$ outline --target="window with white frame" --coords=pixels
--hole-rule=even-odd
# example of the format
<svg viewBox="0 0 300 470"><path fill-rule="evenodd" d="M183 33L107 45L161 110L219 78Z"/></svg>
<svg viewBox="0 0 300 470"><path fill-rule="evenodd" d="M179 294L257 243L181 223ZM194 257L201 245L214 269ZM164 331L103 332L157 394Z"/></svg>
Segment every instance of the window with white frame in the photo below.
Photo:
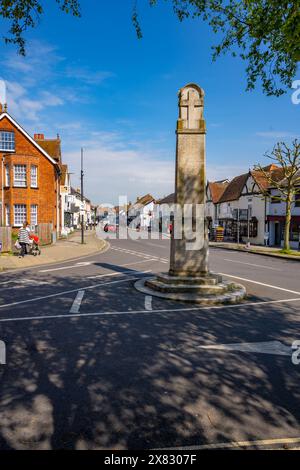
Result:
<svg viewBox="0 0 300 470"><path fill-rule="evenodd" d="M22 226L22 225L26 220L27 218L26 205L22 204L15 204L14 207L14 226Z"/></svg>
<svg viewBox="0 0 300 470"><path fill-rule="evenodd" d="M33 225L37 225L38 223L38 206L36 205L31 205L30 220L30 224Z"/></svg>
<svg viewBox="0 0 300 470"><path fill-rule="evenodd" d="M15 151L15 136L14 132L6 131L0 131L0 151Z"/></svg>
<svg viewBox="0 0 300 470"><path fill-rule="evenodd" d="M26 165L15 165L14 168L14 186L17 187L26 187Z"/></svg>
<svg viewBox="0 0 300 470"><path fill-rule="evenodd" d="M31 171L30 175L31 179L31 187L33 188L37 188L38 184L38 176L37 167L36 165L32 165L31 167Z"/></svg>
<svg viewBox="0 0 300 470"><path fill-rule="evenodd" d="M6 187L10 186L10 167L7 163L5 166L5 185Z"/></svg>
<svg viewBox="0 0 300 470"><path fill-rule="evenodd" d="M9 205L5 205L5 224L6 226L10 226L10 207Z"/></svg>

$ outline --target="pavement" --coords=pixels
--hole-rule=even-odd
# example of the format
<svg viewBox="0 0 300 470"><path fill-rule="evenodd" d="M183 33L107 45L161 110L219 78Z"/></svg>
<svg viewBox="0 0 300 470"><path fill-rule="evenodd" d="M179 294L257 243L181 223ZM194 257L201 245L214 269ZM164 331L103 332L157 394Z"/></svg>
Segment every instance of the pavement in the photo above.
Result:
<svg viewBox="0 0 300 470"><path fill-rule="evenodd" d="M28 255L23 258L18 257L17 253L13 255L9 254L1 254L0 259L0 271L15 269L22 269L34 266L37 266L59 262L76 258L80 258L95 252L98 252L106 248L106 243L95 235L95 230L91 231L85 231L84 235L85 237L85 243L81 245L81 232L77 231L72 234L66 239L58 240L55 244L41 247L41 256L36 256Z"/></svg>
<svg viewBox="0 0 300 470"><path fill-rule="evenodd" d="M268 256L297 261L300 261L300 252L295 250L294 251L295 254L290 254L292 255L280 253L281 248L272 247L266 246L255 245L251 245L248 249L245 244L241 244L228 242L209 242L210 247L217 247L229 250L240 251L251 253L254 253L260 255Z"/></svg>
<svg viewBox="0 0 300 470"><path fill-rule="evenodd" d="M281 449L300 447L300 390L299 386L300 354L291 347L300 337L300 265L291 261L212 247L210 251L210 265L212 270L223 274L224 278L241 283L247 288L248 298L240 305L204 307L146 296L134 290L134 282L142 277L168 270L170 240L110 240L110 249L85 256L80 264L72 260L0 274L0 339L6 347L6 364L0 365L0 449L177 449L184 450L232 448Z"/></svg>

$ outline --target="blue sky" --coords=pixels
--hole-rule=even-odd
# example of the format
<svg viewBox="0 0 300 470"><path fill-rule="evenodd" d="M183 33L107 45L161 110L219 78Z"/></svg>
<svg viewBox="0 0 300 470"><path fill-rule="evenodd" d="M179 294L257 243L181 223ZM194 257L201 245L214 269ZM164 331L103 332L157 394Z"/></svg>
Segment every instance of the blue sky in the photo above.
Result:
<svg viewBox="0 0 300 470"><path fill-rule="evenodd" d="M80 147L85 147L86 179L86 193L96 203L115 203L119 195L127 194L130 201L150 191L156 198L174 190L175 128L177 113L177 93L180 87L190 82L197 82L205 91L205 116L207 124L207 173L209 179L229 178L246 171L255 163L265 161L263 155L279 140L289 140L299 135L300 105L293 105L291 99L292 91L279 98L265 97L260 89L250 93L246 91L245 65L241 60L226 56L212 64L210 47L218 40L201 20L191 20L180 23L174 15L171 6L161 1L157 8L150 8L145 0L139 0L140 17L144 38L137 40L131 21L132 0L112 0L108 2L96 0L82 0L82 18L78 19L59 13L55 6L48 8L37 29L27 34L28 53L25 59L17 55L14 47L0 44L1 66L0 76L7 81L9 111L30 133L39 132L51 137L60 134L65 162L69 164L74 186L78 186ZM0 25L1 34L5 32L7 25L2 21Z"/></svg>

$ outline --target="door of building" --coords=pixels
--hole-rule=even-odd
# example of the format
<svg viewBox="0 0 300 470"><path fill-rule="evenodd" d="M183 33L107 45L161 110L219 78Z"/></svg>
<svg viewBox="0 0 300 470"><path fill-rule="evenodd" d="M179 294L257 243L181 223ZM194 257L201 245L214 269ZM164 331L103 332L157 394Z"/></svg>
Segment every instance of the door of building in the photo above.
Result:
<svg viewBox="0 0 300 470"><path fill-rule="evenodd" d="M281 244L281 235L280 224L279 222L275 222L275 239L274 241L276 246L280 246Z"/></svg>

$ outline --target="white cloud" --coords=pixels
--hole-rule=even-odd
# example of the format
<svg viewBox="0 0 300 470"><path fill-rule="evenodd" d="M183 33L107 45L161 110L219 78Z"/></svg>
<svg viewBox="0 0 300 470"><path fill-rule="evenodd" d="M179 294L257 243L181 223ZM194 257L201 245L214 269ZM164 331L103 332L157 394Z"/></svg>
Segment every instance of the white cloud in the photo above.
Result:
<svg viewBox="0 0 300 470"><path fill-rule="evenodd" d="M6 81L7 87L7 96L8 110L16 119L22 119L22 123L24 126L24 121L29 122L27 121L37 122L40 118L40 112L48 107L59 106L63 105L64 103L63 99L49 92L43 91L36 93L36 98L32 100L30 91L18 83Z"/></svg>
<svg viewBox="0 0 300 470"><path fill-rule="evenodd" d="M133 201L138 196L151 192L155 198L172 192L174 185L174 161L168 159L166 154L156 151L144 153L139 149L128 149L127 143L121 136L114 133L99 133L91 136L91 140L84 142L84 160L86 184L88 188L88 195L95 203L117 203L119 195L127 195L129 201ZM64 159L75 174L72 178L75 188L79 183L78 177L80 169L79 151L80 143L73 142L73 149L64 153Z"/></svg>
<svg viewBox="0 0 300 470"><path fill-rule="evenodd" d="M95 71L86 67L68 67L64 57L60 56L55 46L39 41L31 41L27 46L28 53L25 58L14 53L7 53L3 60L5 74L3 78L7 82L8 94L7 102L8 110L18 119L22 117L24 126L30 126L32 122L42 121L48 107L64 106L64 104L87 103L91 100L90 86L100 84L107 79L114 76L113 72L105 71Z"/></svg>
<svg viewBox="0 0 300 470"><path fill-rule="evenodd" d="M295 136L293 133L285 131L267 131L263 132L257 132L256 135L260 137L274 139L281 139L295 137Z"/></svg>
<svg viewBox="0 0 300 470"><path fill-rule="evenodd" d="M22 77L22 80L26 82L29 85L38 82L43 78L48 78L53 75L56 65L64 61L64 58L58 55L56 47L52 45L39 41L30 41L27 46L27 55L24 57L14 53L9 53L4 61L5 69Z"/></svg>
<svg viewBox="0 0 300 470"><path fill-rule="evenodd" d="M67 67L65 73L66 77L77 80L89 85L98 85L104 82L106 79L115 77L114 73L107 71L94 71L86 67Z"/></svg>
<svg viewBox="0 0 300 470"><path fill-rule="evenodd" d="M228 179L230 180L235 177L248 172L249 168L245 165L229 166L231 165L216 165L208 164L207 169L207 177L208 181L219 181L224 179Z"/></svg>

